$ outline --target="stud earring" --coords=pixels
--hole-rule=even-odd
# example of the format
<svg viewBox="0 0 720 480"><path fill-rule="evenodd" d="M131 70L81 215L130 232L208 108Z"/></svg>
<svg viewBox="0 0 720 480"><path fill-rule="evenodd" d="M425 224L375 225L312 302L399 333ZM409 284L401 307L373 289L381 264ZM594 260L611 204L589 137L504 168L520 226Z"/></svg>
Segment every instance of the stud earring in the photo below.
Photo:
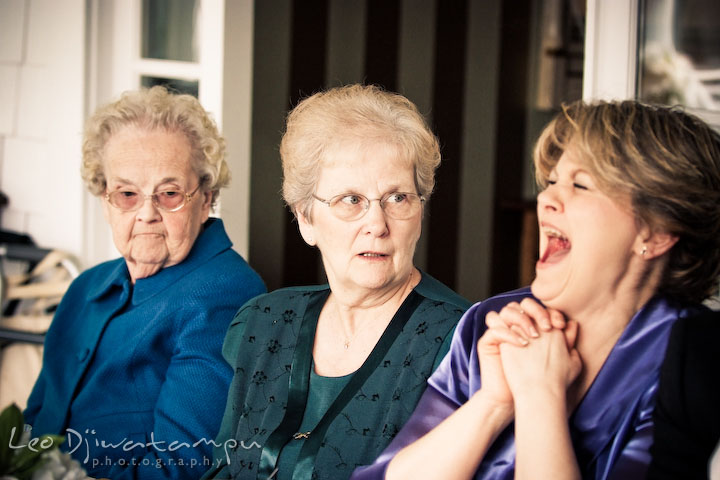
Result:
<svg viewBox="0 0 720 480"><path fill-rule="evenodd" d="M643 245L641 252L641 256L645 256L647 252L647 246L645 245Z"/></svg>

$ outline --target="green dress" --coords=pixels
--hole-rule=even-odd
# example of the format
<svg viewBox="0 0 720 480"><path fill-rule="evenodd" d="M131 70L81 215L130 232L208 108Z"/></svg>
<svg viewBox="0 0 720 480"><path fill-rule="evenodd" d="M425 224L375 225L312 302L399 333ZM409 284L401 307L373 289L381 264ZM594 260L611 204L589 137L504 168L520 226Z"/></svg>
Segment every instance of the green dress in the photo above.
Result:
<svg viewBox="0 0 720 480"><path fill-rule="evenodd" d="M312 349L318 316L330 292L328 286L296 287L278 290L251 300L238 311L226 335L223 354L235 371L221 427L215 443L213 468L203 478L262 479L347 479L356 466L371 463L394 437L413 411L426 386L426 381L447 352L454 327L470 303L424 272L421 280L400 308L365 363L353 374L336 379L313 375Z"/></svg>

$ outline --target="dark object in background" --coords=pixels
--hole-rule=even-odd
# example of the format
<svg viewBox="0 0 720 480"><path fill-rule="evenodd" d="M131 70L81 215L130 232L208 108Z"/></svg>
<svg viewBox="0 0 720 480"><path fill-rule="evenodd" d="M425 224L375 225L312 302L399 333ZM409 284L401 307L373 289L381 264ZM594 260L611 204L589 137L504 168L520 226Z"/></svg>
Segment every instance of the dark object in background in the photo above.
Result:
<svg viewBox="0 0 720 480"><path fill-rule="evenodd" d="M654 418L655 424L654 443L650 451L653 457L647 479L707 479L710 458L720 439L720 352L717 347L717 340L720 336L720 311L708 311L695 317L678 320L673 328L662 369Z"/></svg>

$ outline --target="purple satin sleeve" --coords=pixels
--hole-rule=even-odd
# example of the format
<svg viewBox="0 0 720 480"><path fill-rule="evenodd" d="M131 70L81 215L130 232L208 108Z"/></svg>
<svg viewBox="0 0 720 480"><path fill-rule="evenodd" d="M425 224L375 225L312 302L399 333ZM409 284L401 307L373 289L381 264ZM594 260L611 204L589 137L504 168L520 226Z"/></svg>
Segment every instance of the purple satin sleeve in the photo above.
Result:
<svg viewBox="0 0 720 480"><path fill-rule="evenodd" d="M653 441L653 431L652 422L648 422L648 424L639 429L622 451L608 478L612 480L620 480L632 478L645 478L651 458L649 452L650 447Z"/></svg>
<svg viewBox="0 0 720 480"><path fill-rule="evenodd" d="M599 465L603 466L608 471L599 474L597 478L606 478L610 480L621 480L631 478L645 478L651 458L650 447L653 442L654 423L652 417L657 389L656 383L643 393L633 414L628 413L628 417L623 423L623 427L615 434L615 438L625 438L624 442L614 441L607 455L601 453Z"/></svg>

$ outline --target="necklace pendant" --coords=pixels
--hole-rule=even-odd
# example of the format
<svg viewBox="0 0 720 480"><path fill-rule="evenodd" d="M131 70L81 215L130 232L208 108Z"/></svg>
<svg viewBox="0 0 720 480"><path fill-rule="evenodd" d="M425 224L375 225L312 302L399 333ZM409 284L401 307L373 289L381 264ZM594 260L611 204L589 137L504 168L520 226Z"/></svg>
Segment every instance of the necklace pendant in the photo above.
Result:
<svg viewBox="0 0 720 480"><path fill-rule="evenodd" d="M350 343L349 341L345 341L344 344L344 349L347 350L349 349L349 343Z"/></svg>

